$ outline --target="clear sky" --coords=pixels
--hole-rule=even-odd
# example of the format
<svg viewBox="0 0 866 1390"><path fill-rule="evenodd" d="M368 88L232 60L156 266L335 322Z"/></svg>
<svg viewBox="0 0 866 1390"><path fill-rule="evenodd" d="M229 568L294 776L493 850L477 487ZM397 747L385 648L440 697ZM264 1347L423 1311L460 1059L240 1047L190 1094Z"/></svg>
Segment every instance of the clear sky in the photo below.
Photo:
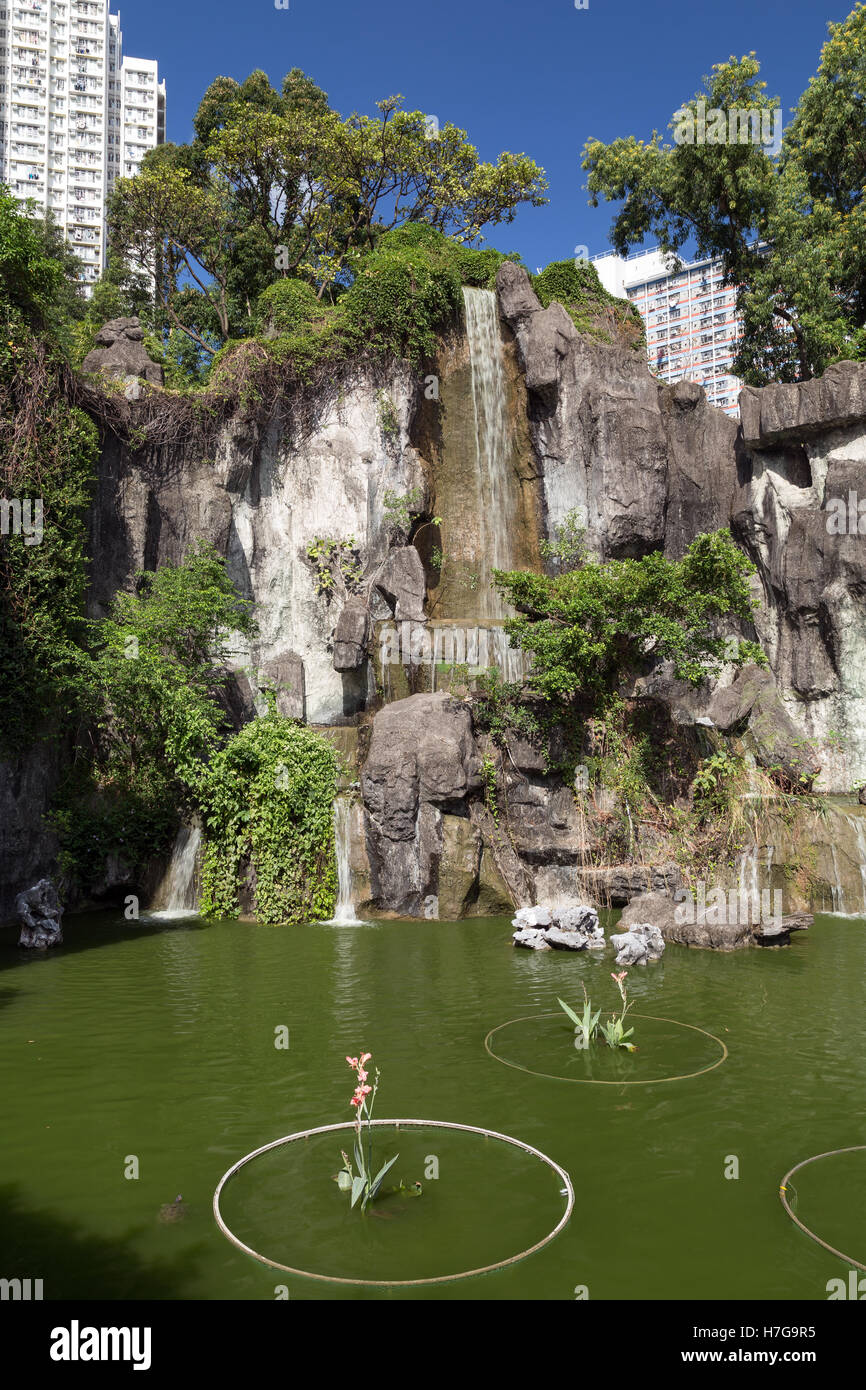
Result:
<svg viewBox="0 0 866 1390"><path fill-rule="evenodd" d="M291 67L302 67L328 94L332 105L344 115L354 110L372 113L375 100L400 92L409 106L464 128L484 159L494 159L502 149L527 153L545 168L550 183L549 206L521 210L512 226L489 229L488 244L519 252L531 268L571 256L576 245L587 245L592 255L607 249L612 207L588 208L579 154L587 137L649 136L654 127L665 132L673 111L696 91L714 62L756 51L769 92L780 97L786 118L817 66L828 20L841 21L854 7L854 0L611 0L590 0L587 10L576 10L573 0L291 0L288 10L276 9L273 0L113 0L120 10L125 52L158 60L168 88L168 139L181 143L191 138L191 119L206 87L220 73L242 80L256 67L264 70L276 86Z"/></svg>

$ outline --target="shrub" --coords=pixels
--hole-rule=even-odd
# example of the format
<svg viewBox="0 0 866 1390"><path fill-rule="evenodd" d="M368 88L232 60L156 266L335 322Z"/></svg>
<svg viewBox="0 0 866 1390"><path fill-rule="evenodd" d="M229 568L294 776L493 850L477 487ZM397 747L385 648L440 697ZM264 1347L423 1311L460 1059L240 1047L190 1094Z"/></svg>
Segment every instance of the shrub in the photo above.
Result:
<svg viewBox="0 0 866 1390"><path fill-rule="evenodd" d="M545 699L562 705L579 696L602 707L615 695L623 679L646 657L672 660L676 677L696 685L719 669L728 657L728 641L718 633L718 621L730 618L751 622L755 605L747 580L755 568L726 531L698 535L680 561L672 561L657 551L640 558L599 563L593 560L552 577L526 571L494 572L495 586L522 616L505 621L511 643L534 656L529 685ZM767 661L757 644L745 641L738 643L737 664Z"/></svg>
<svg viewBox="0 0 866 1390"><path fill-rule="evenodd" d="M639 313L633 305L610 294L602 285L595 268L589 260L565 260L551 263L538 275L531 277L534 289L544 308L556 301L565 307L580 332L609 341L618 339L636 350L645 348L645 329Z"/></svg>
<svg viewBox="0 0 866 1390"><path fill-rule="evenodd" d="M323 308L310 284L298 279L287 277L278 280L262 292L258 299L258 307L262 323L278 333L295 333L323 314Z"/></svg>
<svg viewBox="0 0 866 1390"><path fill-rule="evenodd" d="M453 322L462 302L459 275L447 257L422 247L391 247L384 245L366 258L356 278L341 300L347 319L371 350L406 358L418 367L435 352L437 336Z"/></svg>

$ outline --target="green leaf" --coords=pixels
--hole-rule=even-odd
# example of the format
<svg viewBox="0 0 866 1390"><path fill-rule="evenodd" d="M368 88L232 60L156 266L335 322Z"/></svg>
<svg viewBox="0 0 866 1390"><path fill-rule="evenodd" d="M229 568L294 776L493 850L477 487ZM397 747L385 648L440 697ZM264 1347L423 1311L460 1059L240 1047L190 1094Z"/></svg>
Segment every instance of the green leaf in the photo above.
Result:
<svg viewBox="0 0 866 1390"><path fill-rule="evenodd" d="M558 998L558 1003L579 1030L583 1032L583 1024L581 1019L563 1000Z"/></svg>
<svg viewBox="0 0 866 1390"><path fill-rule="evenodd" d="M363 1175L358 1175L353 1179L351 1193L351 1208L354 1208L365 1187L366 1180Z"/></svg>
<svg viewBox="0 0 866 1390"><path fill-rule="evenodd" d="M344 1170L336 1175L336 1180L341 1191L349 1191L352 1187L353 1182L352 1175L348 1172Z"/></svg>
<svg viewBox="0 0 866 1390"><path fill-rule="evenodd" d="M399 1157L399 1152L384 1165L372 1183L370 1193L370 1199L374 1198L378 1192L384 1177Z"/></svg>

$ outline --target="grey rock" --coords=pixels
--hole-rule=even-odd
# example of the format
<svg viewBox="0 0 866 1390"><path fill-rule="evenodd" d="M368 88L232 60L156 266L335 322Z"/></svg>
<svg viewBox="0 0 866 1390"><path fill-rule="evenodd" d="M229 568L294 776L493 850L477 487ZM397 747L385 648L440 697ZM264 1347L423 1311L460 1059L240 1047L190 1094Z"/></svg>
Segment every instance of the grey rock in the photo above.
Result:
<svg viewBox="0 0 866 1390"><path fill-rule="evenodd" d="M571 907L557 907L553 909L554 920L557 927L567 931L579 931L589 934L594 934L599 927L598 912L589 905L578 905Z"/></svg>
<svg viewBox="0 0 866 1390"><path fill-rule="evenodd" d="M632 864L592 867L588 868L578 864L561 864L555 861L540 864L536 873L536 892L540 899L568 906L577 899L608 907L621 907L638 895L651 891L674 891L681 883L681 872L676 864Z"/></svg>
<svg viewBox="0 0 866 1390"><path fill-rule="evenodd" d="M468 708L447 694L417 695L389 704L376 714L367 758L361 780L374 901L382 908L419 916L425 898L438 895L438 872L443 853L443 814L461 806L470 792L480 789L480 761L476 752Z"/></svg>
<svg viewBox="0 0 866 1390"><path fill-rule="evenodd" d="M636 923L629 926L628 932L612 935L610 940L617 953L616 964L620 965L645 964L650 961L659 959L664 952L665 944L661 931L657 926L647 923Z"/></svg>
<svg viewBox="0 0 866 1390"><path fill-rule="evenodd" d="M10 923L17 920L16 899L22 883L32 883L52 875L56 870L57 842L56 835L47 828L46 815L62 770L62 749L45 741L40 741L0 765L0 923Z"/></svg>
<svg viewBox="0 0 866 1390"><path fill-rule="evenodd" d="M150 358L143 344L144 335L138 317L122 318L107 321L95 336L96 347L85 357L81 370L86 373L104 373L111 376L137 378L159 386L163 386L164 378L163 368Z"/></svg>
<svg viewBox="0 0 866 1390"><path fill-rule="evenodd" d="M259 687L273 689L276 695L276 706L279 713L288 718L303 720L305 716L305 675L303 659L294 651L282 651L264 661L259 669L258 678Z"/></svg>
<svg viewBox="0 0 866 1390"><path fill-rule="evenodd" d="M537 929L552 926L553 920L550 909L544 906L529 906L518 909L512 921L512 925L519 930L530 928Z"/></svg>
<svg viewBox="0 0 866 1390"><path fill-rule="evenodd" d="M753 705L743 743L746 750L753 753L758 763L788 790L809 791L821 768L817 756L805 739L802 731L790 716L774 687L760 693Z"/></svg>
<svg viewBox="0 0 866 1390"><path fill-rule="evenodd" d="M49 879L43 878L32 887L18 894L16 900L16 911L20 925L19 946L29 949L43 950L62 943L62 919L63 911L55 887Z"/></svg>
<svg viewBox="0 0 866 1390"><path fill-rule="evenodd" d="M573 321L565 308L556 302L543 309L532 288L526 271L512 262L504 262L497 274L497 287L501 312L516 334L527 387L549 405L554 404L558 396L562 364L579 337Z"/></svg>
<svg viewBox="0 0 866 1390"><path fill-rule="evenodd" d="M696 909L689 913L689 904L662 893L650 893L634 898L623 911L619 925L631 931L632 927L650 924L658 930L665 942L721 950L731 950L752 944L753 926L746 920L718 924L707 920L708 913L702 914Z"/></svg>
<svg viewBox="0 0 866 1390"><path fill-rule="evenodd" d="M554 949L578 951L582 950L604 948L604 933L599 924L597 912L591 907L584 905L556 905L540 904L519 909L511 922L515 930L513 938L516 944L526 944L527 934L535 934Z"/></svg>
<svg viewBox="0 0 866 1390"><path fill-rule="evenodd" d="M367 659L372 631L372 621L368 606L360 600L350 599L345 604L337 621L334 637L333 662L335 670L342 672L354 670L362 666Z"/></svg>
<svg viewBox="0 0 866 1390"><path fill-rule="evenodd" d="M514 946L539 951L550 951L552 947L545 938L545 933L529 928L515 932L512 939Z"/></svg>
<svg viewBox="0 0 866 1390"><path fill-rule="evenodd" d="M740 407L744 440L749 448L763 448L792 440L799 441L811 435L860 423L866 418L866 364L850 361L832 364L820 378L796 384L778 384L759 388L745 387L740 394Z"/></svg>
<svg viewBox="0 0 866 1390"><path fill-rule="evenodd" d="M579 931L565 930L558 927L550 927L543 931L542 935L547 944L554 949L578 951L587 949L588 943L588 937Z"/></svg>
<svg viewBox="0 0 866 1390"><path fill-rule="evenodd" d="M532 287L529 277L525 271L514 262L504 262L497 273L496 283L501 315L509 324L513 325L541 311L541 305Z"/></svg>
<svg viewBox="0 0 866 1390"><path fill-rule="evenodd" d="M392 550L375 578L375 588L381 593L392 608L395 620L423 621L425 617L424 606L426 591L426 577L422 561L416 548L410 545Z"/></svg>

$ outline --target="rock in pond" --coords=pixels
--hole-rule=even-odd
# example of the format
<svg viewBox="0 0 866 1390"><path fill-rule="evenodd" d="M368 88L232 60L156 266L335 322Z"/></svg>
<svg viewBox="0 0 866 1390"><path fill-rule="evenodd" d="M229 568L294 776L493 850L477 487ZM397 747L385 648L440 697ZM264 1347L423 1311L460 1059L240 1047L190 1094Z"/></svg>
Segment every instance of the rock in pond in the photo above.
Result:
<svg viewBox="0 0 866 1390"><path fill-rule="evenodd" d="M579 950L603 948L605 943L603 930L599 924L596 910L586 905L554 905L541 904L519 909L512 921L514 945L537 949Z"/></svg>
<svg viewBox="0 0 866 1390"><path fill-rule="evenodd" d="M616 965L646 964L648 961L660 959L665 949L665 942L659 927L646 923L637 923L629 926L628 932L612 935L610 940L617 952Z"/></svg>
<svg viewBox="0 0 866 1390"><path fill-rule="evenodd" d="M523 928L513 932L513 945L537 951L548 951L552 949L551 945L546 941L544 932L531 928Z"/></svg>
<svg viewBox="0 0 866 1390"><path fill-rule="evenodd" d="M24 948L42 950L62 943L62 909L55 887L49 879L43 878L31 888L18 894L16 898L16 913L21 926L18 945Z"/></svg>

